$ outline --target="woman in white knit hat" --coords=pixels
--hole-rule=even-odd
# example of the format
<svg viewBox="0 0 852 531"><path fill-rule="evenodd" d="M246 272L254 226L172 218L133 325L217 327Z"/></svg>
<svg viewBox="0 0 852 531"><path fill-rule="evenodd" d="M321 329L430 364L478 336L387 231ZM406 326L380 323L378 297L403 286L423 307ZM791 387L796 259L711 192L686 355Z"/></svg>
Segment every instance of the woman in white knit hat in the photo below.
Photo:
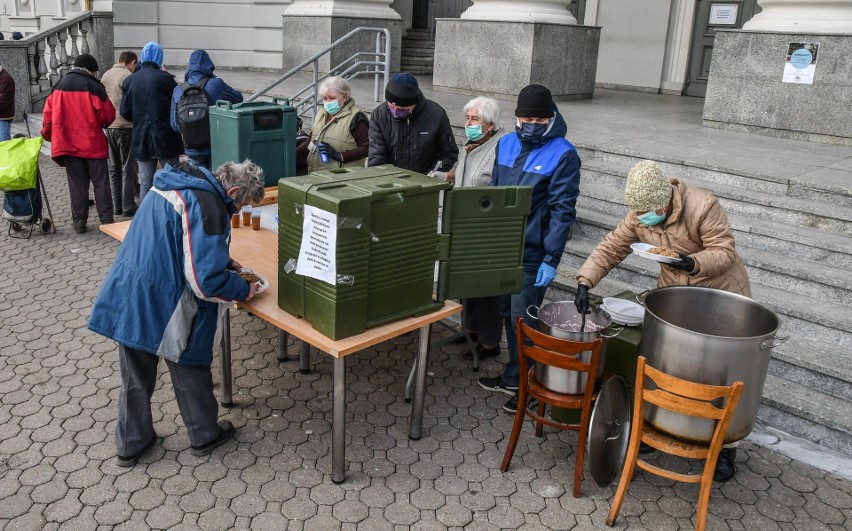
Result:
<svg viewBox="0 0 852 531"><path fill-rule="evenodd" d="M578 311L585 313L589 310L588 290L599 283L602 278L632 252L631 244L640 242L670 249L677 253L682 260L672 263L661 263L658 287L684 285L715 288L751 297L750 285L746 269L736 249L734 239L727 217L715 196L700 188L690 187L676 179L666 179L655 162L646 160L639 163L629 172L625 193L625 200L630 211L614 230L596 247L576 274L578 284L575 302ZM723 448L718 461L714 480L728 481L735 473L734 462L736 447Z"/></svg>

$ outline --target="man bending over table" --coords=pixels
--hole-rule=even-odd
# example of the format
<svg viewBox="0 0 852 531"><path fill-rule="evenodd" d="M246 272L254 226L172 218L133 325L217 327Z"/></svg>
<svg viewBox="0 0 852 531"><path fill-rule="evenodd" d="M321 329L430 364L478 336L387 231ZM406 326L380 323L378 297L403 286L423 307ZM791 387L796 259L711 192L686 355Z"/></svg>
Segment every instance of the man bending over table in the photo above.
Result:
<svg viewBox="0 0 852 531"><path fill-rule="evenodd" d="M118 342L121 381L115 437L118 466L132 467L156 441L150 402L155 386L159 359L164 358L169 370L180 412L188 431L192 455L205 456L232 438L235 428L227 419L217 423L218 407L213 391L211 364L220 307L238 301L250 300L256 292L257 285L246 282L237 273L243 268L229 256L230 216L246 204L262 200L264 181L262 169L248 160L241 164L225 163L213 173L191 164L167 165L155 175L150 199L142 202L96 300L88 325L89 329Z"/></svg>

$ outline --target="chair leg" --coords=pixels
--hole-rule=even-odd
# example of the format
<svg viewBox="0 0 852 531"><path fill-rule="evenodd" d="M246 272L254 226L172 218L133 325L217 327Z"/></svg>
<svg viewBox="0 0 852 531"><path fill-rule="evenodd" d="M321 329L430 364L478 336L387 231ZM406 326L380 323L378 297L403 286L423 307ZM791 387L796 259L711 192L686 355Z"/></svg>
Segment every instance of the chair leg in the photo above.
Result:
<svg viewBox="0 0 852 531"><path fill-rule="evenodd" d="M526 404L527 395L526 390L522 387L519 391L518 402L514 420L512 430L501 467L501 472L506 472L510 463L516 448L520 433L526 413L526 407L521 406Z"/></svg>
<svg viewBox="0 0 852 531"><path fill-rule="evenodd" d="M615 496L612 503L607 519L607 525L612 526L616 520L634 473L639 453L639 448L641 441L640 431L642 428L641 421L634 425L627 452L626 460Z"/></svg>
<svg viewBox="0 0 852 531"><path fill-rule="evenodd" d="M535 423L535 433L536 437L542 437L543 433L543 422L537 420ZM538 405L537 412L539 417L543 417L545 409L545 403L540 400Z"/></svg>
<svg viewBox="0 0 852 531"><path fill-rule="evenodd" d="M573 492L573 496L578 499L581 495L581 488L584 466L584 457L589 424L589 405L585 404L582 411L581 422L578 439L577 456L575 466L575 472Z"/></svg>
<svg viewBox="0 0 852 531"><path fill-rule="evenodd" d="M696 516L695 531L704 531L706 525L710 494L712 487L713 478L715 471L715 465L718 458L718 453L721 449L721 446L716 452L716 459L712 459L710 455L706 460L699 491L698 506L696 510Z"/></svg>

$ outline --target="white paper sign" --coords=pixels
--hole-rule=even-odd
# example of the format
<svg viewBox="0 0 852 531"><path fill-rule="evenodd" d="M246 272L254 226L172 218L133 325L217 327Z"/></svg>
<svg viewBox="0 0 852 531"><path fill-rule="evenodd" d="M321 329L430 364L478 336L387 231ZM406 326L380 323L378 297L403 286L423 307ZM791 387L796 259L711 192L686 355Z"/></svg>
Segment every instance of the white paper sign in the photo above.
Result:
<svg viewBox="0 0 852 531"><path fill-rule="evenodd" d="M336 255L337 215L305 204L304 211L303 233L296 273L302 275L324 281L332 285L336 285Z"/></svg>
<svg viewBox="0 0 852 531"><path fill-rule="evenodd" d="M711 4L710 13L709 24L714 25L736 25L737 23L738 4Z"/></svg>
<svg viewBox="0 0 852 531"><path fill-rule="evenodd" d="M782 82L786 83L813 84L819 46L819 43L789 43L786 55L784 71Z"/></svg>

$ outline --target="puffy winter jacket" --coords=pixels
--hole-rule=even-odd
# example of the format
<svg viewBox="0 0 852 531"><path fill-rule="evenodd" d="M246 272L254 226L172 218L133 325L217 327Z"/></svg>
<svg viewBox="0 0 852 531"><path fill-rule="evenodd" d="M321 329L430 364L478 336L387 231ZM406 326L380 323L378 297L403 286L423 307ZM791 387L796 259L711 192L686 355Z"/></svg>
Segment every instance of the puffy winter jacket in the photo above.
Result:
<svg viewBox="0 0 852 531"><path fill-rule="evenodd" d="M373 110L370 121L368 166L390 164L405 169L425 174L434 170L437 162L441 161L441 170L448 171L454 166L458 158L458 147L455 141L446 111L436 103L425 98L421 93L417 104L411 115L401 119L394 119L387 104L380 105Z"/></svg>
<svg viewBox="0 0 852 531"><path fill-rule="evenodd" d="M106 88L85 69L74 67L56 85L47 99L43 112L43 127L40 134L51 143L51 156L60 166L64 165L62 158L65 155L91 159L106 159L108 155L108 145L103 129L109 126L115 118L115 108L107 96Z"/></svg>
<svg viewBox="0 0 852 531"><path fill-rule="evenodd" d="M574 146L564 138L567 132L567 125L554 104L554 122L549 131L540 138L522 141L517 133L504 135L497 144L492 184L496 186L531 186L533 190L531 209L527 224L524 254L524 268L529 271L536 271L542 262L557 268L576 217L575 203L579 193L581 161Z"/></svg>
<svg viewBox="0 0 852 531"><path fill-rule="evenodd" d="M204 91L213 106L218 100L224 100L233 103L239 103L243 101L243 94L229 86L225 81L214 75L215 66L206 50L195 50L190 57L183 81L193 84L199 84L203 78L209 78L204 87ZM184 91L180 84L173 89L171 100L170 123L172 129L176 132L180 131L176 118L177 106ZM186 148L186 154L192 157L209 157L211 148L203 149L196 149Z"/></svg>
<svg viewBox="0 0 852 531"><path fill-rule="evenodd" d="M218 322L219 304L246 299L250 285L229 268L230 216L237 208L210 172L200 168L191 174L168 165L154 176L154 187L140 206L95 302L88 325L89 329L125 345L188 365L209 365L212 361L212 346Z"/></svg>
<svg viewBox="0 0 852 531"><path fill-rule="evenodd" d="M172 92L177 84L171 74L162 70L155 61L147 61L139 64L134 73L124 81L124 97L121 104L121 116L133 123L132 134L132 144L137 160L142 161L177 157L184 152L181 136L170 127L170 113Z"/></svg>
<svg viewBox="0 0 852 531"><path fill-rule="evenodd" d="M715 196L700 188L690 187L673 178L672 213L659 225L647 226L638 221L636 213L632 211L604 239L592 252L576 275L578 281L593 288L613 268L632 252L630 244L638 242L669 248L676 252L687 254L696 261L695 270L691 273L671 268L661 264L657 287L686 285L715 288L751 297L750 285L746 269L735 247L735 242L727 217Z"/></svg>

